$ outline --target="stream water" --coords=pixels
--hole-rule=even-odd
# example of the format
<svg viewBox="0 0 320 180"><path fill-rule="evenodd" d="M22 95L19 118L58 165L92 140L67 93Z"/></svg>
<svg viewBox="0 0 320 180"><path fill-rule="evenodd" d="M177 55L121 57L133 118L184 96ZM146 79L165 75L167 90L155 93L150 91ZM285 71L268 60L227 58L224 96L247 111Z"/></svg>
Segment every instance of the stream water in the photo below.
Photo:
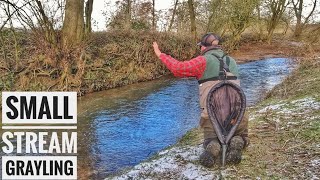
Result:
<svg viewBox="0 0 320 180"><path fill-rule="evenodd" d="M135 165L153 155L158 151L176 143L188 130L197 126L199 121L200 111L198 103L198 85L196 79L178 79L170 77L166 77L154 81L136 84L119 88L95 93L79 98L78 103L78 175L86 173L92 173L92 179L99 179L122 169ZM292 70L294 66L288 59L282 58L275 58L252 62L240 65L241 84L247 97L247 101L249 106L254 104L270 89L281 82Z"/></svg>

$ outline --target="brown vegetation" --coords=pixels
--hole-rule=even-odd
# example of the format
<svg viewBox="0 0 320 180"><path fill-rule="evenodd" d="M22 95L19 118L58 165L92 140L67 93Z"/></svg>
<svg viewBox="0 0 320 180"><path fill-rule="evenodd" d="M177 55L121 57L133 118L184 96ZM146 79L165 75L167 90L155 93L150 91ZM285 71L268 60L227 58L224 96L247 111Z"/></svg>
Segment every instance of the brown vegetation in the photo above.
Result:
<svg viewBox="0 0 320 180"><path fill-rule="evenodd" d="M29 91L41 90L45 91L52 90L76 91L81 95L85 93L107 89L157 78L168 73L161 62L157 59L152 50L151 45L153 41L158 40L164 52L171 54L180 59L187 59L191 58L195 51L193 43L188 39L179 37L166 33L124 31L114 31L105 33L93 33L88 44L68 49L61 49L57 51L49 46L44 42L38 42L37 39L27 39L30 35L20 34L18 44L21 49L19 53L20 60L15 62L15 52L10 51L15 48L5 47L9 48L1 52L0 60L1 64L0 68L1 77L0 86L1 90L25 90ZM11 42L8 38L3 42ZM7 58L3 59L4 55Z"/></svg>
<svg viewBox="0 0 320 180"><path fill-rule="evenodd" d="M115 9L103 14L109 20L106 25L109 31L95 33L91 32L92 28L91 15L94 10L93 5L94 0L58 0L53 4L51 0L35 1L22 0L14 3L8 0L0 0L0 19L4 20L0 25L0 82L0 90L22 90L47 91L51 90L76 91L81 95L88 92L93 92L157 78L168 73L162 64L154 55L151 48L152 41L159 41L161 50L182 60L190 59L196 52L195 42L204 32L211 31L221 34L225 41L223 45L227 51L241 62L259 59L272 56L301 56L317 51L315 47L319 41L319 25L314 24L313 17L319 13L316 9L317 1L313 1L313 9L309 12L307 17L302 17L303 0L284 0L278 1L272 0L224 1L220 0L206 1L193 0L183 1L173 0L171 9L164 11L156 11L155 0L149 1L134 1L130 0L118 1L114 4ZM297 37L296 27L291 27L293 18L289 13L294 11L297 18L301 19L299 27L299 42L292 42L290 37ZM293 11L288 8L289 4L294 6ZM281 29L280 36L277 30ZM17 22L21 26L16 26Z"/></svg>

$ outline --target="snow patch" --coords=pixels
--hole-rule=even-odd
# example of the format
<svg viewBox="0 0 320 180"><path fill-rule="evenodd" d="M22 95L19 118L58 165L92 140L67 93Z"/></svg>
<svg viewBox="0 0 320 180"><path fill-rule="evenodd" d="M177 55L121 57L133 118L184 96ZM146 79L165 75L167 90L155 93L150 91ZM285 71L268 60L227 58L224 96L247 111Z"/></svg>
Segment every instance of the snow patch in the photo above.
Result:
<svg viewBox="0 0 320 180"><path fill-rule="evenodd" d="M181 175L179 179L194 179L201 180L216 179L218 178L216 174L215 176L213 173L207 171L207 170L200 166L194 165L196 164L189 163L186 165L186 169L182 171Z"/></svg>
<svg viewBox="0 0 320 180"><path fill-rule="evenodd" d="M198 161L200 155L203 151L202 145L193 146L173 147L169 149L159 152L157 159L151 160L147 162L140 163L127 172L119 176L110 178L116 180L139 179L197 179L201 180L214 179L219 179L219 177L227 177L231 169L228 169L218 172L218 170L208 169L200 165ZM281 102L278 104L269 105L258 111L254 114L250 116L249 120L255 119L260 116L272 111L275 116L271 116L277 125L281 123L281 118L291 118L292 115L304 117L309 119L319 119L319 116L314 116L306 117L307 112L320 109L320 102L313 98L309 97L292 101L287 103ZM313 159L309 164L312 179L318 179L317 175L314 171L314 169L319 169L320 165L320 159ZM299 122L294 122L290 121L285 124L288 126L295 126L299 125ZM280 118L280 114L285 114L285 116ZM301 121L303 122L307 121L305 118ZM261 179L259 176L255 179Z"/></svg>
<svg viewBox="0 0 320 180"><path fill-rule="evenodd" d="M309 97L307 98L301 99L290 102L294 104L300 109L304 109L309 108L316 110L320 109L320 102L318 102L313 98Z"/></svg>
<svg viewBox="0 0 320 180"><path fill-rule="evenodd" d="M320 173L319 175L320 163L320 159L313 159L315 160L311 160L309 164L309 168L307 168L309 173L312 177L310 178L313 180L318 180L320 179L319 177Z"/></svg>
<svg viewBox="0 0 320 180"><path fill-rule="evenodd" d="M277 110L282 108L285 104L284 103L282 104L278 104L266 106L266 107L258 111L258 113L265 113L272 110Z"/></svg>
<svg viewBox="0 0 320 180"><path fill-rule="evenodd" d="M269 105L258 111L256 112L261 113L266 113L272 111L276 113L277 114L285 114L302 115L306 113L306 112L310 112L312 110L319 110L320 108L320 102L316 101L316 99L311 97L307 97L307 98L300 99L292 101L288 103L284 103L276 104Z"/></svg>
<svg viewBox="0 0 320 180"><path fill-rule="evenodd" d="M202 144L200 145L194 146L174 147L170 149L161 151L158 154L160 157L156 159L146 162L141 163L135 166L128 172L117 177L111 178L115 180L138 179L144 179L148 178L155 179L197 179L201 180L210 179L215 179L218 177L217 173L212 170L205 168L198 163L199 157L203 150Z"/></svg>
<svg viewBox="0 0 320 180"><path fill-rule="evenodd" d="M311 166L315 167L319 167L320 169L320 159L315 159L311 161L310 164Z"/></svg>

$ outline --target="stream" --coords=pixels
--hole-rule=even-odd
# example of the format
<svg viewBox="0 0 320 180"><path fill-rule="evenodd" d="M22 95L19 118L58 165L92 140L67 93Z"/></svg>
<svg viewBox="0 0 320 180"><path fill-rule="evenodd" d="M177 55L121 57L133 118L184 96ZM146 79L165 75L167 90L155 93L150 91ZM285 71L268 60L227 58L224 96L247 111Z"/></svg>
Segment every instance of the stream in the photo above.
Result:
<svg viewBox="0 0 320 180"><path fill-rule="evenodd" d="M93 168L96 177L104 177L109 174L134 165L152 156L158 151L176 143L188 130L197 127L200 115L200 108L198 104L198 82L194 79L179 79L171 77L166 77L154 81L136 84L124 87L91 94L80 98L78 105L78 131L79 153L78 160L86 159L85 163ZM241 84L246 94L248 106L253 105L259 101L265 93L279 83L294 69L294 65L287 58L273 58L243 64L239 65Z"/></svg>
<svg viewBox="0 0 320 180"><path fill-rule="evenodd" d="M197 126L200 118L200 112L198 92L198 84L196 80L192 78L186 79L179 79L168 76L153 81L136 84L114 89L94 93L78 98L78 176L82 176L87 173L93 179L100 179L125 168L131 167L150 157L160 150L174 144L189 130ZM239 65L240 69L240 73L241 85L245 92L247 99L248 106L251 106L258 102L265 94L268 91L278 84L293 70L295 66L289 59L283 58L272 58Z"/></svg>

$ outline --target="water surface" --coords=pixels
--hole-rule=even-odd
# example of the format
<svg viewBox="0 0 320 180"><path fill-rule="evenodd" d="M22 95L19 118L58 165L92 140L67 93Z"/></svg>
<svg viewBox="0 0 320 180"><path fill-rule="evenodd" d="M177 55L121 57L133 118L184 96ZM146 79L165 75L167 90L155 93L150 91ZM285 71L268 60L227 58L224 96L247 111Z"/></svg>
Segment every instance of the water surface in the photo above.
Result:
<svg viewBox="0 0 320 180"><path fill-rule="evenodd" d="M126 167L135 165L151 156L160 150L170 145L174 144L189 130L197 126L199 121L200 111L198 103L198 82L194 79L179 79L167 77L157 80L92 94L81 98L79 102L79 122L81 134L79 141L86 145L81 148L80 157L87 159L89 156L91 165L96 171L96 176L102 177ZM274 58L242 64L240 66L240 72L241 84L247 97L248 106L255 104L270 89L281 82L291 71L294 67L288 59L282 58Z"/></svg>

